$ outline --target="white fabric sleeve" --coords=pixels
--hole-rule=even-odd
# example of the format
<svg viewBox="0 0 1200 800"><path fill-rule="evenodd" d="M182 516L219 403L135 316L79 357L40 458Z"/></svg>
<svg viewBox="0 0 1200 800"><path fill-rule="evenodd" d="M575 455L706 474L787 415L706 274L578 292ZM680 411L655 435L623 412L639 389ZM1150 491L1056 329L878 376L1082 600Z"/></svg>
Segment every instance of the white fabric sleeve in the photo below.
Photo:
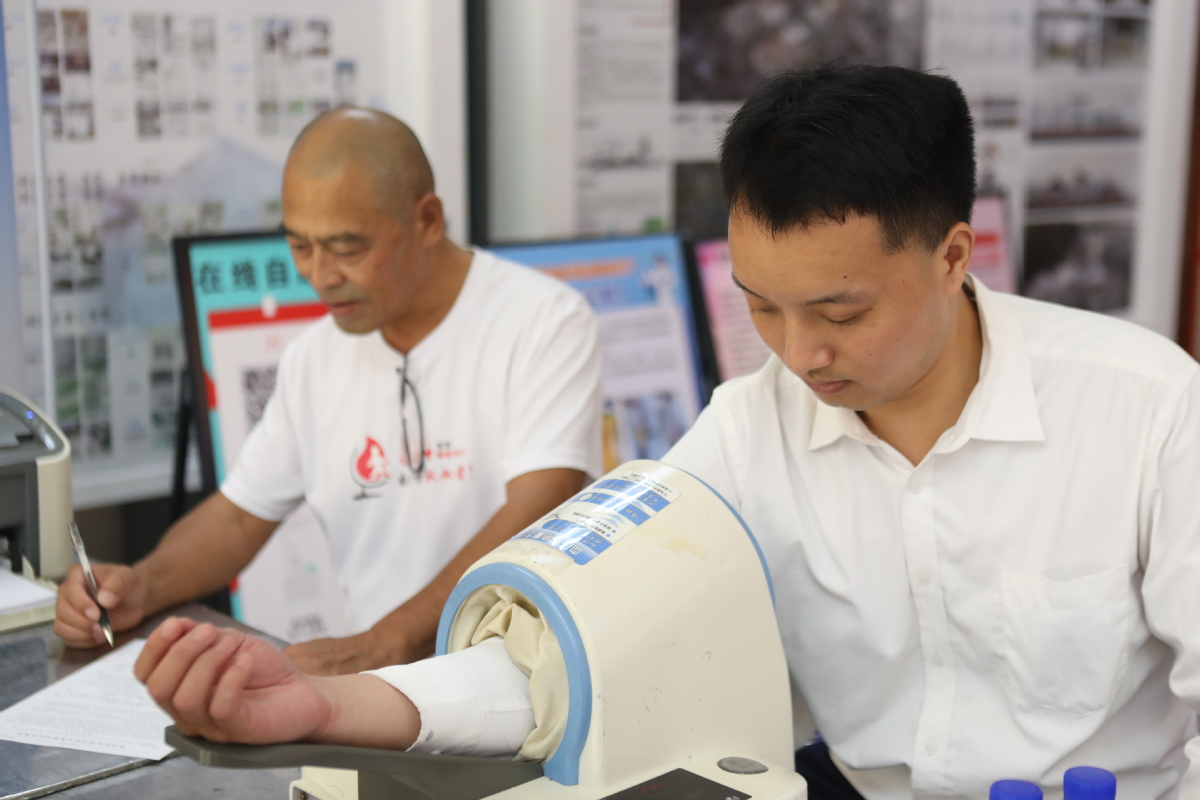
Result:
<svg viewBox="0 0 1200 800"><path fill-rule="evenodd" d="M297 438L297 431L290 400L300 377L300 364L296 363L296 348L288 346L277 368L275 388L264 409L262 417L250 432L236 460L219 490L236 506L251 514L267 521L282 521L304 498L303 471ZM229 407L234 398L217 398L224 407L223 413L238 413Z"/></svg>
<svg viewBox="0 0 1200 800"><path fill-rule="evenodd" d="M514 755L535 727L529 688L529 679L509 658L502 638L495 637L455 653L410 664L388 667L363 673L379 677L406 695L420 712L421 730L410 750L414 752L476 756Z"/></svg>
<svg viewBox="0 0 1200 800"><path fill-rule="evenodd" d="M723 408L720 402L722 390L718 388L710 405L702 411L693 425L660 460L664 463L687 472L708 484L737 509L739 504L737 488L729 462L731 454L726 452L727 442L723 432L726 427L722 424Z"/></svg>
<svg viewBox="0 0 1200 800"><path fill-rule="evenodd" d="M1170 419L1164 436L1155 437L1160 444L1151 452L1143 492L1144 534L1140 549L1145 572L1142 588L1143 601L1148 624L1153 633L1173 649L1175 660L1169 678L1172 691L1195 711L1200 712L1200 627L1196 623L1196 611L1200 606L1200 503L1196 498L1200 466L1200 374L1194 374ZM1185 749L1190 765L1184 776L1180 797L1189 800L1200 798L1200 736L1188 741Z"/></svg>
<svg viewBox="0 0 1200 800"><path fill-rule="evenodd" d="M603 473L601 453L601 354L597 320L584 299L573 291L556 297L557 306L530 311L530 326L523 331L514 354L508 387L507 420L501 469L505 483L524 473L551 468L573 468L596 478Z"/></svg>

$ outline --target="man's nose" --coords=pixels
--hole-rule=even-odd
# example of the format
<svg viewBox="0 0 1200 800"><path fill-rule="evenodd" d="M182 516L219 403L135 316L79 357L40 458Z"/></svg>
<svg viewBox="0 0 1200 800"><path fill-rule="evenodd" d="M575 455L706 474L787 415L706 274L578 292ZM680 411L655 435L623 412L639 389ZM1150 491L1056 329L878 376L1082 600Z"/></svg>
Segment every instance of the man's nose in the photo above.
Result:
<svg viewBox="0 0 1200 800"><path fill-rule="evenodd" d="M343 283L344 279L335 260L330 253L322 247L315 248L309 263L310 267L310 274L308 278L313 288L319 291L336 287Z"/></svg>
<svg viewBox="0 0 1200 800"><path fill-rule="evenodd" d="M811 333L799 330L788 330L785 336L784 361L789 370L798 376L802 376L810 372L823 369L831 365L834 357L833 350L828 344L813 337Z"/></svg>

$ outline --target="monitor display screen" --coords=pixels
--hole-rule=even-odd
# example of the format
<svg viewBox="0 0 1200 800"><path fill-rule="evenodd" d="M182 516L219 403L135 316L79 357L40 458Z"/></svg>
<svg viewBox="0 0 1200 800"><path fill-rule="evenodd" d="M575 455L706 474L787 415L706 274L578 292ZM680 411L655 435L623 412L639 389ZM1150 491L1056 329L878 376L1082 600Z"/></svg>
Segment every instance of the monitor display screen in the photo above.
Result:
<svg viewBox="0 0 1200 800"><path fill-rule="evenodd" d="M673 234L639 237L559 242L493 248L497 255L537 269L567 282L586 298L597 315L603 355L604 418L603 423L605 471L625 461L640 458L659 459L693 423L703 402L703 386L697 333L682 242Z"/></svg>

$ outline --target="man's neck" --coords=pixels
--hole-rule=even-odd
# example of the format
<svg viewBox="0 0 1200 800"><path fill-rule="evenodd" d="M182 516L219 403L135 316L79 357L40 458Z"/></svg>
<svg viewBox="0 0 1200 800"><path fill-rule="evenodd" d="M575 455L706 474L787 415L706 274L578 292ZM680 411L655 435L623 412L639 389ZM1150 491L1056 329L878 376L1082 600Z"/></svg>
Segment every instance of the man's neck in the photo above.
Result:
<svg viewBox="0 0 1200 800"><path fill-rule="evenodd" d="M859 413L872 432L891 445L915 466L922 461L943 433L957 422L978 380L982 354L982 334L977 309L965 290L958 295L954 325L944 350L930 370L913 389L901 397Z"/></svg>
<svg viewBox="0 0 1200 800"><path fill-rule="evenodd" d="M382 333L386 342L399 352L406 355L441 323L450 311L463 287L473 258L473 252L460 247L448 239L443 239L431 252L432 261L426 281L420 287L420 302L407 309L402 319L383 326Z"/></svg>

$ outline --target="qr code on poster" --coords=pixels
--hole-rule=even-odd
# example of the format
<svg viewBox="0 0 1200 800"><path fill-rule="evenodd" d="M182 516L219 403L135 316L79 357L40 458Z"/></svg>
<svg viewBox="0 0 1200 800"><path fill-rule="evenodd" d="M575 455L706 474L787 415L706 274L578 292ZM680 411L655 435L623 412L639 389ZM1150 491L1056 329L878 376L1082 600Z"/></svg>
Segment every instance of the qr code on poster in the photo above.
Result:
<svg viewBox="0 0 1200 800"><path fill-rule="evenodd" d="M252 427L261 419L265 406L271 395L275 386L277 366L272 365L246 369L242 370L242 393L243 403L247 419L247 426Z"/></svg>

